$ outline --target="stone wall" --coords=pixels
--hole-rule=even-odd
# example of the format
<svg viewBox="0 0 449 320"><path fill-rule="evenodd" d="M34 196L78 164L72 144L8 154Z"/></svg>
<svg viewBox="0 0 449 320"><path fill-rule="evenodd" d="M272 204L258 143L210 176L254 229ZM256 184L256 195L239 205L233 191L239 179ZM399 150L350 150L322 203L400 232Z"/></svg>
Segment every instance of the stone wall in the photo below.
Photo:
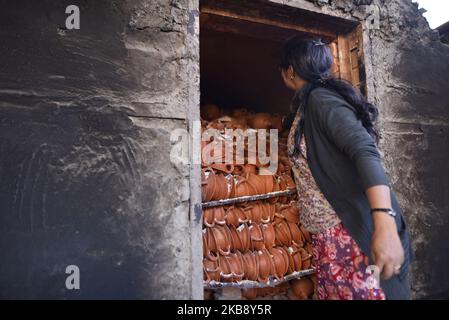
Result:
<svg viewBox="0 0 449 320"><path fill-rule="evenodd" d="M432 31L414 3L410 0L312 0L308 1L296 0L274 0L273 2L304 8L331 15L359 20L365 25L364 36L364 44L369 98L378 105L381 115L379 126L382 132L381 150L394 187L411 230L416 257L412 273L412 285L415 298L449 298L449 200L449 109L449 46L440 43L438 32ZM378 5L380 21L379 29L366 28L365 18L369 15L369 5Z"/></svg>

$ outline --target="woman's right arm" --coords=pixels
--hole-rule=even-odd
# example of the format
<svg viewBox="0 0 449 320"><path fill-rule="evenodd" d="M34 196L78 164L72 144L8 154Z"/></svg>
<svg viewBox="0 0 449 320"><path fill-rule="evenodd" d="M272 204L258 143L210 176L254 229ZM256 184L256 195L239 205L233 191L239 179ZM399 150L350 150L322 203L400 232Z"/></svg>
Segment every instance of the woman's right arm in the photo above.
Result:
<svg viewBox="0 0 449 320"><path fill-rule="evenodd" d="M350 107L331 98L327 101L317 101L311 104L314 110L310 110L321 129L332 142L355 164L371 208L391 208L390 190L389 181L382 163L380 154L374 141ZM384 213L373 212L374 231L371 246L373 260L379 268L383 278L387 279L391 277L404 260L404 251L401 244L394 218Z"/></svg>

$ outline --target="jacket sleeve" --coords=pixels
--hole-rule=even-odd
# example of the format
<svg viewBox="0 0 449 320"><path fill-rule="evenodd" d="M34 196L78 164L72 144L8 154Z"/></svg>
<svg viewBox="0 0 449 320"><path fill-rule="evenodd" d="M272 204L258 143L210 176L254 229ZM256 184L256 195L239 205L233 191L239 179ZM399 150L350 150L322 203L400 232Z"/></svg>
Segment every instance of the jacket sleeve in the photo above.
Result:
<svg viewBox="0 0 449 320"><path fill-rule="evenodd" d="M324 132L328 139L336 145L340 151L347 155L355 165L359 174L364 190L374 186L381 185L390 186L390 182L385 171L380 155L374 140L363 126L361 120L358 119L353 109L344 101L331 96L318 98L313 91L310 96L311 100L310 107L310 112L317 123L320 131Z"/></svg>

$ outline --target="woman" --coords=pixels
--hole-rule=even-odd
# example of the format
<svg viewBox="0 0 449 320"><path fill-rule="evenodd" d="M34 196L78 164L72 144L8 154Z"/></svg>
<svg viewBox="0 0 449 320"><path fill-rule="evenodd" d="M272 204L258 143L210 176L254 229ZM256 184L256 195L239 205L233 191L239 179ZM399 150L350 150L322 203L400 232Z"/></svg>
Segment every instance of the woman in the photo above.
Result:
<svg viewBox="0 0 449 320"><path fill-rule="evenodd" d="M396 198L390 187L389 179L386 174L376 144L379 136L374 126L378 114L377 109L365 99L361 93L347 82L332 77L331 72L333 60L329 47L319 40L305 40L295 36L284 45L281 58L281 72L285 85L296 92L292 103L293 111L287 121L291 127L288 146L294 174L298 187L301 220L304 226L312 235L313 252L317 271L317 286L316 295L318 299L410 299L410 290L408 280L408 270L412 254L408 232ZM372 286L372 280L377 278L370 275L377 270L380 276L380 286Z"/></svg>

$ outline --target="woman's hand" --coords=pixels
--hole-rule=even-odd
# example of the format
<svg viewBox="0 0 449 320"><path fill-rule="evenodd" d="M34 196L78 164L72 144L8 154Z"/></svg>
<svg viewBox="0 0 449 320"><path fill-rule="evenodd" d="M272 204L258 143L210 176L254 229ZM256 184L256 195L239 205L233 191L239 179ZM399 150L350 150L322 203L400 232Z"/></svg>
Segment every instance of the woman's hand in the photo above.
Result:
<svg viewBox="0 0 449 320"><path fill-rule="evenodd" d="M374 212L373 217L375 226L371 244L372 256L375 264L378 266L380 274L383 279L389 279L395 274L397 274L404 261L404 251L396 228L396 224L394 218L382 212Z"/></svg>

